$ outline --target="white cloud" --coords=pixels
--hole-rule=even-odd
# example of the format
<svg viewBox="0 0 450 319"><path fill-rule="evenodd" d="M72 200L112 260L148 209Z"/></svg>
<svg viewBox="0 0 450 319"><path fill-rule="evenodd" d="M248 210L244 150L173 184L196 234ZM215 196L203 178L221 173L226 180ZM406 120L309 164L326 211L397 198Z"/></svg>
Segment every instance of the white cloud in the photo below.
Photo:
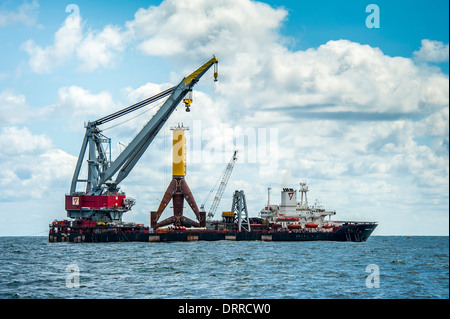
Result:
<svg viewBox="0 0 450 319"><path fill-rule="evenodd" d="M438 108L448 103L448 79L443 74L431 73L416 66L411 59L397 57L393 58L383 54L379 49L345 40L330 41L316 49L294 52L272 45L267 49L256 52L238 53L232 62L220 67L221 72L228 72L223 77L223 83L218 88L220 93L225 94L234 101L252 110L288 108L286 110L297 112L318 112L324 115L328 114L348 112L359 113L406 113L423 112L425 107L429 110Z"/></svg>
<svg viewBox="0 0 450 319"><path fill-rule="evenodd" d="M381 177L391 174L402 176L401 167L427 185L426 179L420 179L420 174L415 165L422 165L441 184L448 174L440 169L440 165L445 164L446 157L427 158L420 155L432 151L428 146L420 146L413 139L416 131L406 130L413 136L407 137L405 130L412 122L408 120L398 128L401 122L392 120L410 114L436 114L448 105L448 77L443 74L415 64L413 59L387 56L379 49L346 40L330 41L316 48L296 51L289 50L282 45L283 40L278 31L281 24L286 17L286 10L274 9L264 4L251 1L218 1L213 5L206 1L199 1L192 5L186 1L165 1L160 6L141 9L135 14L135 20L126 24L142 42L140 47L146 54L168 56L172 61L181 60L191 66L202 56L208 56L214 53L219 57L219 81L216 92L223 101L215 111L225 108L225 117L199 114L205 129L229 127L233 128L239 125L280 128L281 167L297 158L317 176L337 177L352 173L375 175ZM333 117L346 121L345 114L355 114L356 122L349 127L347 122L335 122ZM392 139L396 140L389 152L380 156L377 152L388 149ZM192 26L187 21L181 29L178 22L184 21L186 16L192 17ZM371 116L379 116L379 121L370 121ZM438 117L444 125L449 122L445 118ZM384 162L390 157L396 164ZM205 111L210 109L207 104L201 106ZM304 114L309 121L302 120ZM443 180L437 177L443 173Z"/></svg>
<svg viewBox="0 0 450 319"><path fill-rule="evenodd" d="M17 12L11 11L0 11L0 27L11 26L22 24L28 26L32 26L36 25L39 5L38 0L34 0L30 3L26 2L19 6Z"/></svg>
<svg viewBox="0 0 450 319"><path fill-rule="evenodd" d="M220 71L220 81L217 86L217 92L252 112L267 108L294 107L298 110L329 112L385 113L407 113L434 110L448 103L448 77L416 65L412 59L384 55L380 49L345 40L330 41L318 47L306 50L292 51L283 46L284 39L278 31L287 15L287 11L281 8L275 9L263 3L252 1L209 1L199 0L195 2L168 0L156 6L138 10L133 21L128 22L127 26L141 42L139 46L143 52L150 55L167 56L172 62L183 61L185 70L214 54L219 57Z"/></svg>
<svg viewBox="0 0 450 319"><path fill-rule="evenodd" d="M59 30L55 33L54 40L54 44L44 48L35 44L34 40L29 40L22 45L22 47L30 56L29 64L32 70L37 73L48 73L58 66L70 59L73 53L78 46L82 39L82 24L80 16L69 16L65 21Z"/></svg>
<svg viewBox="0 0 450 319"><path fill-rule="evenodd" d="M82 65L80 66L80 70L87 71L92 71L99 67L106 67L113 66L116 58L117 58L117 53L123 51L125 44L125 36L119 31L121 30L117 27L107 25L101 32L91 32L87 34L76 51L78 58L82 61Z"/></svg>
<svg viewBox="0 0 450 319"><path fill-rule="evenodd" d="M436 112L431 114L423 119L414 123L414 136L420 137L425 136L439 137L444 138L448 144L449 138L449 125L448 127L449 119L449 107L445 107L440 110Z"/></svg>
<svg viewBox="0 0 450 319"><path fill-rule="evenodd" d="M0 171L0 201L7 201L20 199L27 200L41 198L48 192L66 186L71 177L76 158L59 149L54 148L53 144L50 138L44 134L34 134L26 127L21 128L15 127L4 127L0 134L0 159L2 168Z"/></svg>
<svg viewBox="0 0 450 319"><path fill-rule="evenodd" d="M431 145L422 145L414 140L419 133L435 141L444 138L444 144L437 144L445 148L446 125L449 119L441 111L448 107L449 83L448 76L419 64L412 59L385 55L380 49L347 40L330 41L316 48L294 51L283 46L284 39L278 31L287 14L284 9L274 9L262 3L251 1L217 1L213 4L206 1L164 1L161 5L139 10L127 26L141 43L139 47L145 54L169 57L174 64L181 60L187 70L213 54L219 57L219 80L215 94L222 103L213 112L225 108L226 116L198 114L204 129L228 127L278 127L280 131L279 148L280 169L298 162L299 170L311 178L332 179L359 174L359 178L394 179L396 186L413 181L429 187L435 183L436 189L442 188L449 177L445 166L449 157L442 153L436 153ZM436 126L425 127L424 123L412 120L419 115L428 115L426 121L437 120ZM286 169L286 175L293 175L292 170ZM202 110L209 110L209 105L202 105ZM282 172L278 179L284 180ZM431 43L425 41L423 47Z"/></svg>
<svg viewBox="0 0 450 319"><path fill-rule="evenodd" d="M25 154L38 153L42 150L48 149L51 145L51 140L47 136L43 135L33 135L27 127L21 128L20 128L14 126L10 127L6 127L2 128L0 135L0 156L16 156L21 154Z"/></svg>
<svg viewBox="0 0 450 319"><path fill-rule="evenodd" d="M445 44L440 41L431 40L427 39L423 39L421 42L421 47L418 51L414 51L413 54L415 59L420 62L436 62L434 63L449 62L449 44Z"/></svg>
<svg viewBox="0 0 450 319"><path fill-rule="evenodd" d="M226 0L215 1L197 0L195 1L165 1L158 6L151 6L147 9L139 9L134 20L127 23L127 27L133 31L137 39L142 39L140 47L144 52L151 55L166 56L177 54L182 54L198 61L203 57L221 53L228 53L255 50L265 43L272 43L277 37L277 31L287 14L287 10L281 9L275 10L265 3L252 1Z"/></svg>
<svg viewBox="0 0 450 319"><path fill-rule="evenodd" d="M53 192L57 192L64 195L64 189L68 189L68 183L71 179L76 161L75 157L60 150L54 149L37 156L36 155L20 156L14 159L14 163L12 161L4 161L1 165L11 165L0 171L0 201L6 201L17 200L28 201L32 199L42 199L48 192L52 192L47 198L54 197Z"/></svg>
<svg viewBox="0 0 450 319"><path fill-rule="evenodd" d="M63 114L67 114L74 118L81 118L95 120L90 117L101 117L117 111L119 107L112 97L110 93L106 91L102 91L96 94L90 92L90 91L78 86L73 85L69 87L63 87L58 90L58 103L53 107Z"/></svg>
<svg viewBox="0 0 450 319"><path fill-rule="evenodd" d="M26 121L31 115L31 111L30 106L26 103L26 98L23 94L18 95L9 90L5 90L0 93L0 125L11 125L20 124Z"/></svg>
<svg viewBox="0 0 450 319"><path fill-rule="evenodd" d="M125 24L129 36L145 54L164 56L188 74L213 54L219 57L219 80L213 94L205 93L203 80L194 90L194 103L188 116L180 106L123 185L125 190L138 200L135 211L147 211L150 206L157 206L157 200L149 199L147 186L162 196L166 175L170 177L170 132L167 127L181 122L194 128L193 119L200 121L203 133L202 150L221 144L228 145L246 129L278 128L278 171L263 171L258 169L258 163L238 162L227 192L243 187L253 216L262 206L266 197L266 187L295 187L300 180L306 179L314 185L314 192L326 200L327 208L338 210L339 218L358 215L360 209L381 222L401 221L412 209L448 214L448 76L419 62L418 56L425 56L425 49L413 59L387 56L379 49L346 40L330 41L316 48L294 51L285 47L279 29L287 15L286 10L272 8L265 4L253 1L164 1L164 3L137 11L134 20ZM67 86L58 90L58 101L50 108L57 115L70 115L81 130L81 122L109 114L125 106L114 100L109 92L93 92L78 86ZM69 54L77 55L84 70L93 70L97 67L114 65L114 55L125 49L120 27L106 27L101 31L80 31L79 46ZM198 202L207 194L208 188L219 176L224 166L223 160L219 163L188 163L189 181ZM130 104L164 90L169 84L148 84L123 90ZM132 138L151 116L149 112L137 119L138 125L127 123L117 129L122 137ZM21 173L11 170L2 172L5 181L15 181ZM57 45L55 36L55 45L42 49L48 58ZM92 45L99 51L90 65L88 52L96 52ZM229 207L230 195L224 195L224 206ZM198 159L198 150L194 149L191 158ZM432 203L428 202L427 194L432 194ZM106 135L115 134L112 129ZM230 155L224 155L227 162Z"/></svg>
<svg viewBox="0 0 450 319"><path fill-rule="evenodd" d="M64 63L69 62L75 55L81 63L78 69L81 71L89 72L101 67L108 67L113 66L118 53L122 51L129 38L129 34L121 32L120 28L115 26L107 25L100 31L84 31L85 24L80 15L69 15L55 34L53 44L43 48L30 39L21 46L30 56L29 63L32 70L37 73L46 73L50 72Z"/></svg>

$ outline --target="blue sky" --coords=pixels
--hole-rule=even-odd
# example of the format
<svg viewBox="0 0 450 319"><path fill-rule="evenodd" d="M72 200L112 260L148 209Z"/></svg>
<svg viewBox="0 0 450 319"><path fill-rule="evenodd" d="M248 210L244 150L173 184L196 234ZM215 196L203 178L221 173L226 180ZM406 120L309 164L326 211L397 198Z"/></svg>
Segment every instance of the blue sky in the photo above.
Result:
<svg viewBox="0 0 450 319"><path fill-rule="evenodd" d="M313 2L305 1L293 1L289 3L275 0L274 5L285 5L288 9L290 15L283 31L299 40L298 49L305 49L318 46L330 40L347 39L376 47L380 47L384 53L393 56L399 56L410 57L412 52L419 49L421 39L430 38L444 42L448 41L448 19L444 18L448 10L448 2L442 1L435 1L431 4L424 1L378 1L374 2L362 1L317 1ZM377 4L380 9L380 28L367 30L364 22L369 13L365 13L366 6L372 3Z"/></svg>
<svg viewBox="0 0 450 319"><path fill-rule="evenodd" d="M245 145L219 209L227 211L234 189L244 189L253 217L265 205L267 187L272 186L272 199L278 201L280 187L297 187L300 181L307 180L311 190L311 204L316 197L329 209L335 209L339 219L375 220L380 223L375 235L448 235L448 69L448 1L264 1L234 0L224 1L65 1L0 1L0 235L24 235L45 233L48 222L64 218L64 195L68 190L84 132L83 123L103 116L174 85L214 54L219 58L219 81L215 85L207 75L196 87L193 110L188 117L177 110L122 186L129 196L136 198L137 204L124 219L148 224L148 211L156 208L170 177L169 126L180 121L193 128L189 137L191 162L188 166L188 181L198 203L202 202L225 166L237 141L265 132L267 137ZM105 132L113 141L113 157L121 150L117 142L128 143L149 118L142 117ZM380 28L366 28L366 9L372 3L379 6ZM71 2L79 9L79 17L64 11ZM195 149L197 136L200 140L201 149ZM207 160L212 149L217 158Z"/></svg>

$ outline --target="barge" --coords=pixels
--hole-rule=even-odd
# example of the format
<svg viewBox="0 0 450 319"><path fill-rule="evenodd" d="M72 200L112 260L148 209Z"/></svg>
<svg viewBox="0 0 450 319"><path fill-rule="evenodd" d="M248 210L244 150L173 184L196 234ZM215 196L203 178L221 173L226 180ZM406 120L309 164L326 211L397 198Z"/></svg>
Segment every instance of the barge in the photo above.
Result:
<svg viewBox="0 0 450 319"><path fill-rule="evenodd" d="M282 188L280 205L270 205L270 189L269 189L267 205L260 211L258 217L242 216L233 212L222 212L222 220L208 221L206 227L169 226L170 227L153 228L141 224L118 222L99 222L82 218L71 220L55 221L50 225L49 242L72 242L76 243L87 242L152 242L197 241L215 241L219 240L240 241L336 241L363 242L368 239L377 226L377 222L345 221L333 221L330 217L337 215L335 211L325 210L317 201L313 206L309 206L307 200L307 194L309 190L306 183L300 183L300 191L290 188ZM301 200L297 200L298 191L301 195Z"/></svg>

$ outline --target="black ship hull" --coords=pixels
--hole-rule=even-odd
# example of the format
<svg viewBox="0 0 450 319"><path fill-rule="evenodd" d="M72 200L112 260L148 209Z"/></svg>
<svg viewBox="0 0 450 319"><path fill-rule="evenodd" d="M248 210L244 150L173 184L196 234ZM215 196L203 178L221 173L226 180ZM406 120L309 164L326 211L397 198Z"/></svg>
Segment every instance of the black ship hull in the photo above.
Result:
<svg viewBox="0 0 450 319"><path fill-rule="evenodd" d="M216 241L220 240L243 241L340 241L363 242L368 239L376 227L377 223L347 223L337 230L332 232L322 232L317 230L303 231L279 231L275 232L267 231L236 232L230 231L185 230L184 231L150 232L126 233L122 232L107 232L98 233L94 232L86 233L68 233L54 232L49 234L49 241L54 242L152 242L200 241Z"/></svg>

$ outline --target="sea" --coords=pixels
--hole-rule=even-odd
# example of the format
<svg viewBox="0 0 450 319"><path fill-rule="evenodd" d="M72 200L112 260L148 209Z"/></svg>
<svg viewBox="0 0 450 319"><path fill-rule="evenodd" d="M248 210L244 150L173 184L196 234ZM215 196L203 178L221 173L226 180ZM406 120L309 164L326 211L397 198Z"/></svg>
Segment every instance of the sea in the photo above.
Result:
<svg viewBox="0 0 450 319"><path fill-rule="evenodd" d="M449 236L372 236L365 242L283 242L237 241L149 243L135 242L99 243L49 243L47 237L0 237L0 299L219 299L449 299Z"/></svg>

